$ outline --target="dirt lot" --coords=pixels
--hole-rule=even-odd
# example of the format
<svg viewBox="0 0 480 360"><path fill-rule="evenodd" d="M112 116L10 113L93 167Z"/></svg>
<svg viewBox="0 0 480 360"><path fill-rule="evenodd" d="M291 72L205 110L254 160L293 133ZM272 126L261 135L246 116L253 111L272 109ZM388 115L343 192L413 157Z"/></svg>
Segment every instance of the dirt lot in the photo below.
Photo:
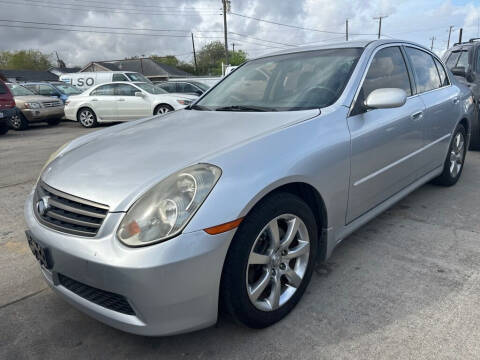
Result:
<svg viewBox="0 0 480 360"><path fill-rule="evenodd" d="M99 323L71 307L47 288L24 238L23 204L43 164L54 150L65 142L90 131L72 123L63 123L55 128L39 126L23 132L11 132L0 138L0 305L0 359L99 359L122 358L175 359L372 359L376 358L407 359L479 359L480 353L480 152L469 152L461 181L454 188L443 188L427 185L416 191L393 208L352 235L341 244L327 264L319 264L305 296L296 309L285 320L270 328L260 331L247 329L222 319L216 327L185 335L161 338L147 338L126 334Z"/></svg>

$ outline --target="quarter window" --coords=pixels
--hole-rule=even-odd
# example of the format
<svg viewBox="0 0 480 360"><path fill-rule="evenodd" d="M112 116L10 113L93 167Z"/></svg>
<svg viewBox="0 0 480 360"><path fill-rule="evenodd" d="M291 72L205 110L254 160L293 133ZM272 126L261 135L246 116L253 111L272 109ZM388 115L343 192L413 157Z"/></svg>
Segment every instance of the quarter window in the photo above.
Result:
<svg viewBox="0 0 480 360"><path fill-rule="evenodd" d="M441 84L441 86L445 86L449 85L449 81L444 68L442 64L438 60L434 58L435 63L437 66L438 71L440 76Z"/></svg>
<svg viewBox="0 0 480 360"><path fill-rule="evenodd" d="M441 82L438 71L432 56L425 52L416 48L406 47L406 51L410 59L413 66L417 88L417 93L420 93L432 90L441 87Z"/></svg>
<svg viewBox="0 0 480 360"><path fill-rule="evenodd" d="M107 85L103 85L94 90L89 94L92 96L113 96L114 94L114 85L108 84Z"/></svg>

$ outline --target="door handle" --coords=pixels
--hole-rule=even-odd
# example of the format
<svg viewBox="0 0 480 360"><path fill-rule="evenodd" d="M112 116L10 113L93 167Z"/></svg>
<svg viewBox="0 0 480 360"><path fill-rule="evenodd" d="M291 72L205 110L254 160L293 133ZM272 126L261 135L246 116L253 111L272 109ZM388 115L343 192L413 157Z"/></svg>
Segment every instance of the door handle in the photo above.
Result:
<svg viewBox="0 0 480 360"><path fill-rule="evenodd" d="M458 104L460 100L459 99L458 97L457 97L453 99L453 104Z"/></svg>
<svg viewBox="0 0 480 360"><path fill-rule="evenodd" d="M99 100L95 98L90 101L94 102L92 101L97 101Z"/></svg>
<svg viewBox="0 0 480 360"><path fill-rule="evenodd" d="M412 119L416 121L421 119L422 117L423 119L423 111L419 111L415 113L414 112L411 116L411 120Z"/></svg>
<svg viewBox="0 0 480 360"><path fill-rule="evenodd" d="M119 101L125 101L125 99L124 98L120 98L120 99L117 100Z"/></svg>

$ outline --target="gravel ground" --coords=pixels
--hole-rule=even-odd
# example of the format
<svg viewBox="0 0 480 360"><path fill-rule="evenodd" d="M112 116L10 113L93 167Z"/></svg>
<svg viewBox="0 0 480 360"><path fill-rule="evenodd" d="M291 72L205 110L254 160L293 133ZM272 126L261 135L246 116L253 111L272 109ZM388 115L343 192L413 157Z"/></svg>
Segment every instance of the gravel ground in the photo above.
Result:
<svg viewBox="0 0 480 360"><path fill-rule="evenodd" d="M38 126L23 132L11 132L0 138L0 320L0 359L97 359L120 358L171 359L462 359L480 359L480 182L480 152L469 152L462 178L454 188L443 188L426 185L343 241L327 263L318 265L306 294L298 306L285 320L265 330L249 330L222 318L215 327L184 335L160 338L146 338L123 333L98 322L71 307L48 289L24 238L23 204L43 164L54 150L67 141L90 131L74 123L65 122L56 127Z"/></svg>

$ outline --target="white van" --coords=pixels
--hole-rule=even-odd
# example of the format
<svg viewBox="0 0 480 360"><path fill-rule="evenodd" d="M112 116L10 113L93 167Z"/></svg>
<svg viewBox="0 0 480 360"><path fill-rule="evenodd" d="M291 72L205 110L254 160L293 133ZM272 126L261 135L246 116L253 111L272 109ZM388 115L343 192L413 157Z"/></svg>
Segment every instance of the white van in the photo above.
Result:
<svg viewBox="0 0 480 360"><path fill-rule="evenodd" d="M72 85L78 88L83 91L93 86L98 85L103 83L107 83L119 81L140 82L145 82L150 83L152 82L138 72L120 71L100 71L98 72L83 72L63 74L59 77L59 80Z"/></svg>

